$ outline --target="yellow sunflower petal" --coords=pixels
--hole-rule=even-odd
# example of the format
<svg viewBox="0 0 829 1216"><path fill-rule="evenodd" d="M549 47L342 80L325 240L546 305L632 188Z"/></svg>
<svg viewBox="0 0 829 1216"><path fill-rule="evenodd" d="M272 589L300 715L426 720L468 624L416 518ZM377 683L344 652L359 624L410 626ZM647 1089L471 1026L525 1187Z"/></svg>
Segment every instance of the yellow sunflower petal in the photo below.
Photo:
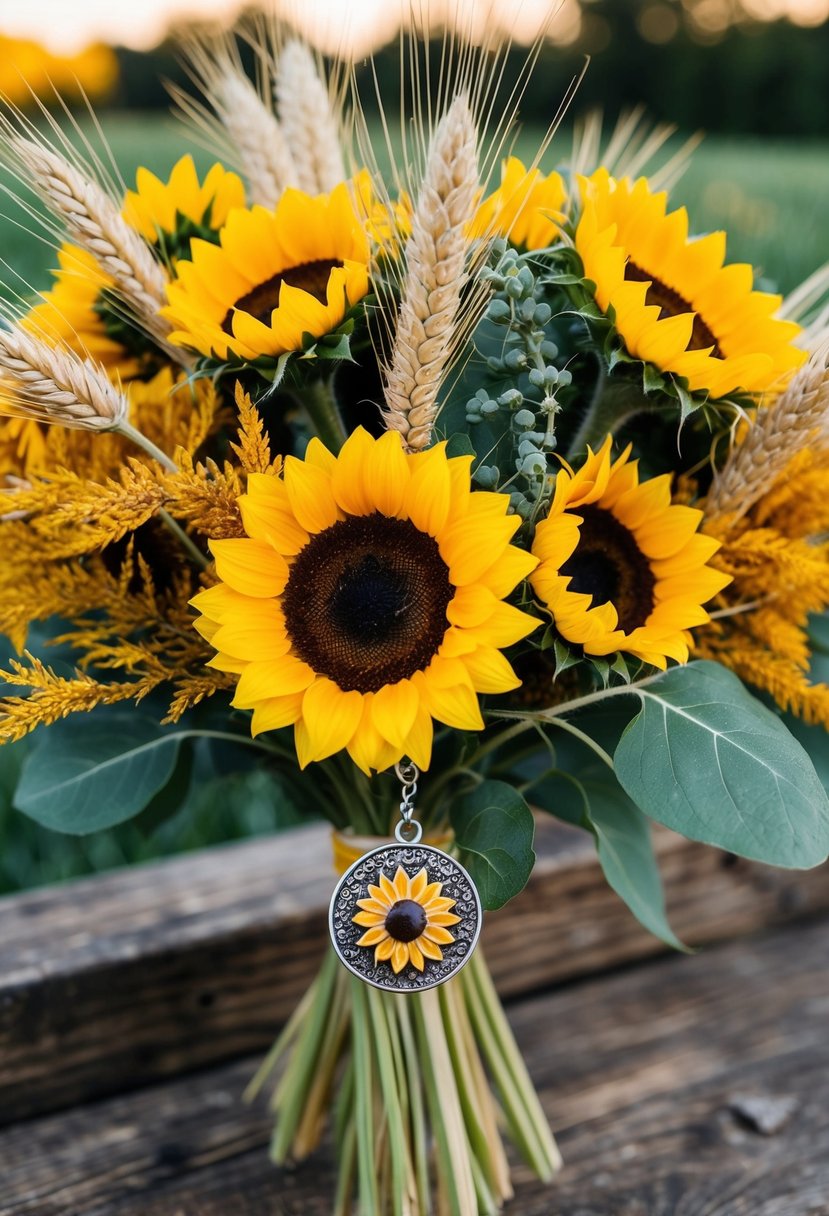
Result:
<svg viewBox="0 0 829 1216"><path fill-rule="evenodd" d="M303 703L303 719L309 734L311 751L315 760L321 760L347 746L358 727L363 713L362 696L359 692L343 692L330 680L323 677L315 680L306 691Z"/></svg>
<svg viewBox="0 0 829 1216"><path fill-rule="evenodd" d="M383 925L376 927L370 928L355 942L359 946L368 947L375 946L386 940L388 935ZM360 919L359 914L352 918L354 923L363 926L370 922Z"/></svg>
<svg viewBox="0 0 829 1216"><path fill-rule="evenodd" d="M268 544L259 540L245 538L210 541L209 546L215 559L217 572L221 580L240 593L257 598L277 596L283 590L288 576L288 568L283 558Z"/></svg>
<svg viewBox="0 0 829 1216"><path fill-rule="evenodd" d="M396 942L392 951L391 960L393 970L397 975L409 963L410 957L409 944L401 942Z"/></svg>

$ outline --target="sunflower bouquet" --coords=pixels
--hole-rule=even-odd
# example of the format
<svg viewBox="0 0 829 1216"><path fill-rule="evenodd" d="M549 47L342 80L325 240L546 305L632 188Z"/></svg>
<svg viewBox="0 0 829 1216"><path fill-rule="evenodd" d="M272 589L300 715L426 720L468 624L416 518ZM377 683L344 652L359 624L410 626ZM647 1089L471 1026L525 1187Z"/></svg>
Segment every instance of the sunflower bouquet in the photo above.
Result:
<svg viewBox="0 0 829 1216"><path fill-rule="evenodd" d="M477 946L482 909L498 909L523 887L533 866L533 812L551 814L591 832L609 882L645 926L673 945L650 839L650 820L746 857L791 868L818 865L829 849L825 761L829 584L829 334L824 270L786 299L755 290L751 266L726 264L724 233L690 237L686 210L667 201L683 156L660 156L668 133L624 122L603 150L598 121L588 119L552 173L518 160L500 153L514 113L486 134L500 72L498 53L466 51L393 148L387 176L347 72L327 76L306 46L281 30L252 34L260 78L248 78L233 42L198 42L187 51L203 99L179 93L179 108L222 146L223 158L202 178L186 154L164 181L143 168L125 192L93 151L8 107L2 122L3 159L40 196L59 265L51 290L7 305L0 340L2 514L0 518L0 626L21 655L8 665L0 731L11 744L35 730L15 796L18 808L60 831L82 833L177 804L189 788L252 772L274 798L330 820L335 861L329 947L318 976L250 1087L272 1090L274 1162L305 1158L332 1127L341 1165L335 1212L396 1213L494 1213L512 1195L504 1132L540 1177L552 1178L560 1158Z"/></svg>

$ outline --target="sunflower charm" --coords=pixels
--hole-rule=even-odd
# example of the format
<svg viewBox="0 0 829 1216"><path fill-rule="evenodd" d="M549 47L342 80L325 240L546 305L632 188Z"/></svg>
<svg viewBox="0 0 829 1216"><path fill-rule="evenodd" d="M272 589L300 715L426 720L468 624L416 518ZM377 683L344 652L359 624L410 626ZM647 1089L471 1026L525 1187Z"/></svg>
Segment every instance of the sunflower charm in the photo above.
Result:
<svg viewBox="0 0 829 1216"><path fill-rule="evenodd" d="M481 904L470 876L456 860L433 846L388 844L363 855L344 874L333 895L330 912L330 929L335 951L350 971L373 986L391 991L412 992L434 987L457 973L473 953L481 927Z"/></svg>

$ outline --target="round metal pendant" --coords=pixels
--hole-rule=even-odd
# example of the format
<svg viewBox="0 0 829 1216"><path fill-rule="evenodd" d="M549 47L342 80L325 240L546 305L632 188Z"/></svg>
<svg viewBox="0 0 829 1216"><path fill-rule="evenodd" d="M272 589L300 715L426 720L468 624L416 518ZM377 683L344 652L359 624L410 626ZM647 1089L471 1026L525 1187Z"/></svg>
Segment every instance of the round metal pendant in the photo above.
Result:
<svg viewBox="0 0 829 1216"><path fill-rule="evenodd" d="M424 844L387 844L362 855L342 876L332 896L329 915L330 932L336 954L351 972L374 987L394 992L417 992L437 986L455 975L466 964L477 942L481 926L481 905L474 883L462 865L440 849Z"/></svg>

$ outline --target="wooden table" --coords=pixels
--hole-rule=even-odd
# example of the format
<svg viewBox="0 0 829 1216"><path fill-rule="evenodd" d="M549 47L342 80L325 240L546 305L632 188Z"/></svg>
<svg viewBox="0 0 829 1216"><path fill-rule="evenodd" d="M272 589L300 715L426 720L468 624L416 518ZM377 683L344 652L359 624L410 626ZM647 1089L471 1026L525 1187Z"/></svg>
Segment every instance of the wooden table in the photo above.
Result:
<svg viewBox="0 0 829 1216"><path fill-rule="evenodd" d="M774 872L659 833L658 843L673 925L681 937L706 948L691 957L667 953L639 927L604 884L585 835L544 822L538 836L539 863L527 891L486 924L484 947L566 1159L565 1169L551 1191L517 1168L517 1197L508 1212L528 1216L821 1216L829 1215L829 872ZM239 1096L259 1057L317 965L324 940L324 910L332 880L326 831L312 828L0 901L0 1215L17 1216L321 1216L329 1212L334 1168L327 1149L297 1169L276 1172L267 1162L268 1118L263 1106L245 1107Z"/></svg>

